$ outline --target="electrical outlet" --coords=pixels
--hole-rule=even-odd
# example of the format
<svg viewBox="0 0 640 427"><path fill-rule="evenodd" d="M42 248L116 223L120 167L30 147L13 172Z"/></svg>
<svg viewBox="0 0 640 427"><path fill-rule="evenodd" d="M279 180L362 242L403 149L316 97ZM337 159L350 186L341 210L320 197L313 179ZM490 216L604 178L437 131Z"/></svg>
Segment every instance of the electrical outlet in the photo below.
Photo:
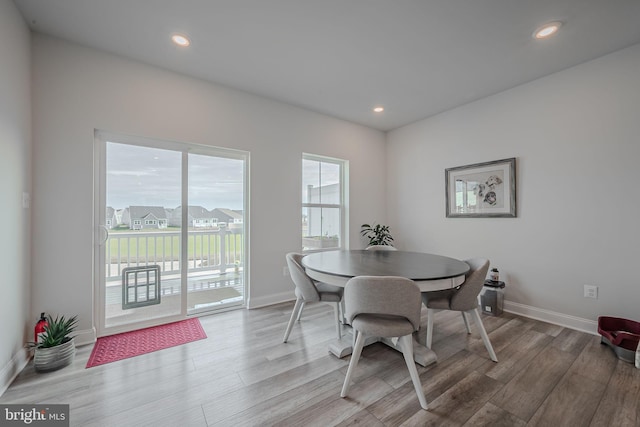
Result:
<svg viewBox="0 0 640 427"><path fill-rule="evenodd" d="M289 268L286 266L284 266L283 269L283 276L285 277L289 276L290 272L289 273Z"/></svg>
<svg viewBox="0 0 640 427"><path fill-rule="evenodd" d="M588 285L584 285L584 297L586 298L590 298L597 299L598 297L598 287L596 286Z"/></svg>

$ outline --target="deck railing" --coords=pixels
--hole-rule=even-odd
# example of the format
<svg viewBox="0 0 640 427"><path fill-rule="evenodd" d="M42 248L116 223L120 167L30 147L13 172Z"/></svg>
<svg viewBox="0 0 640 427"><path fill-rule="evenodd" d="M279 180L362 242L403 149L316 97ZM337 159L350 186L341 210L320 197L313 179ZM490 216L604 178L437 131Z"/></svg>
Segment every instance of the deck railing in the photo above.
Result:
<svg viewBox="0 0 640 427"><path fill-rule="evenodd" d="M179 274L181 269L180 254L180 245L181 235L180 231L159 231L153 232L133 231L131 232L111 232L106 244L106 277L108 281L120 280L122 268L154 264L160 265L162 275ZM228 269L236 269L243 268L244 238L241 230L237 230L221 228L209 230L189 230L188 235L188 272L208 272L224 274Z"/></svg>

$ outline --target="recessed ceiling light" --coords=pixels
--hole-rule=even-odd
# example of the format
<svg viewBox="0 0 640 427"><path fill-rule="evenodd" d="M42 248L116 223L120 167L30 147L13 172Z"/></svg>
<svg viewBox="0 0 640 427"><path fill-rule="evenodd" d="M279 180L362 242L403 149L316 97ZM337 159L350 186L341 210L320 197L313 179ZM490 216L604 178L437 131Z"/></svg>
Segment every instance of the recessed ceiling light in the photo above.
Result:
<svg viewBox="0 0 640 427"><path fill-rule="evenodd" d="M184 47L188 47L191 43L190 39L186 36L182 34L173 34L171 38L174 43L179 46Z"/></svg>
<svg viewBox="0 0 640 427"><path fill-rule="evenodd" d="M373 111L377 113L382 113L384 111L384 107L380 106L378 106L373 108Z"/></svg>
<svg viewBox="0 0 640 427"><path fill-rule="evenodd" d="M533 33L533 37L537 39L542 39L547 38L555 34L562 25L562 22L558 21L554 21L546 24L540 27Z"/></svg>

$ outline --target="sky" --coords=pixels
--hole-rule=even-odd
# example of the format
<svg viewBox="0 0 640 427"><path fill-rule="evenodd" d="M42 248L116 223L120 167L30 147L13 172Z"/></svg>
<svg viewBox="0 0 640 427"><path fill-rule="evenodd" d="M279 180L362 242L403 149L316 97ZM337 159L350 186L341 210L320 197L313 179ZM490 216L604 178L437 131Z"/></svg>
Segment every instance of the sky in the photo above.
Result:
<svg viewBox="0 0 640 427"><path fill-rule="evenodd" d="M303 159L302 164L303 175L302 178L302 200L304 201L308 200L307 190L309 185L313 188L335 184L340 182L340 167L338 164L329 162L322 162L315 160Z"/></svg>
<svg viewBox="0 0 640 427"><path fill-rule="evenodd" d="M107 168L107 206L119 209L132 205L157 206L168 208L175 208L181 205L181 152L108 142L106 162ZM242 160L194 154L189 153L189 205L203 206L207 209L223 208L243 210L243 170L244 164Z"/></svg>
<svg viewBox="0 0 640 427"><path fill-rule="evenodd" d="M121 209L131 205L160 206L167 208L175 208L181 205L181 152L156 148L108 142L106 151L107 187L106 205L115 209ZM189 206L202 206L209 210L220 208L243 210L243 174L244 162L239 159L232 159L189 153ZM303 200L307 200L306 194L307 184L315 187L333 184L339 182L339 167L336 163L302 160L302 183Z"/></svg>

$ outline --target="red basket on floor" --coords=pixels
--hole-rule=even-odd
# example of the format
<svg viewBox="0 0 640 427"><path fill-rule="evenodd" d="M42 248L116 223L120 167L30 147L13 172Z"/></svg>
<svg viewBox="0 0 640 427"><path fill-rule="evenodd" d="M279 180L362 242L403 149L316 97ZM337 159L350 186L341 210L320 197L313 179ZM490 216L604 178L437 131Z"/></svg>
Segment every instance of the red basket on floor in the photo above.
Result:
<svg viewBox="0 0 640 427"><path fill-rule="evenodd" d="M610 346L614 351L618 358L630 363L635 363L635 353L640 341L640 322L620 318L604 316L598 317L598 332L602 337L601 342Z"/></svg>

